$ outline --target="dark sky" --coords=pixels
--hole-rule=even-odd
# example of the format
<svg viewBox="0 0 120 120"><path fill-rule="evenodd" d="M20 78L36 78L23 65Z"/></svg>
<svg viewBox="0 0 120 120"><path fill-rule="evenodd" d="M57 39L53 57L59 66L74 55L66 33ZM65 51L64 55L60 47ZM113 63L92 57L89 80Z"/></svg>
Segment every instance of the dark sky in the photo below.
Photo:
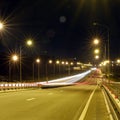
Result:
<svg viewBox="0 0 120 120"><path fill-rule="evenodd" d="M1 48L4 49L8 48L9 49L13 49L20 44L23 44L24 40L31 37L36 43L36 47L37 51L41 54L46 53L53 56L53 55L61 57L75 57L79 58L83 60L89 61L92 57L91 46L92 39L97 36L104 41L107 39L107 31L105 27L106 25L109 29L110 37L110 55L112 59L120 58L120 29L119 31L120 25L120 0L63 0L0 0L0 19L4 21L6 25L5 30L1 32ZM91 24L94 22L101 23L103 26L94 26Z"/></svg>

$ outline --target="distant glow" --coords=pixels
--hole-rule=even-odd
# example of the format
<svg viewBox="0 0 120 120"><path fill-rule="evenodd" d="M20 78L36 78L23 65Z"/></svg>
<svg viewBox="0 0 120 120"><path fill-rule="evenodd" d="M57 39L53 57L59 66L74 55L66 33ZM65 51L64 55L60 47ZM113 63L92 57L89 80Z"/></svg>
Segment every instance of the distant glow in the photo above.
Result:
<svg viewBox="0 0 120 120"><path fill-rule="evenodd" d="M117 63L120 63L120 59L119 60L118 58Z"/></svg>
<svg viewBox="0 0 120 120"><path fill-rule="evenodd" d="M57 59L56 64L59 64L61 62L58 60Z"/></svg>
<svg viewBox="0 0 120 120"><path fill-rule="evenodd" d="M62 65L66 64L64 63L66 62L62 61Z"/></svg>
<svg viewBox="0 0 120 120"><path fill-rule="evenodd" d="M73 62L69 63L72 65L73 65Z"/></svg>
<svg viewBox="0 0 120 120"><path fill-rule="evenodd" d="M3 87L4 85L5 84L1 84L0 86Z"/></svg>
<svg viewBox="0 0 120 120"><path fill-rule="evenodd" d="M66 65L68 65L68 62L66 62Z"/></svg>
<svg viewBox="0 0 120 120"><path fill-rule="evenodd" d="M110 61L108 60L105 62L110 63Z"/></svg>
<svg viewBox="0 0 120 120"><path fill-rule="evenodd" d="M52 64L53 61L51 60L49 60L49 64Z"/></svg>
<svg viewBox="0 0 120 120"><path fill-rule="evenodd" d="M107 60L103 62L99 65L101 66L105 66L110 62Z"/></svg>
<svg viewBox="0 0 120 120"><path fill-rule="evenodd" d="M5 84L5 87L9 86L7 85L9 84Z"/></svg>
<svg viewBox="0 0 120 120"><path fill-rule="evenodd" d="M40 63L40 59L39 58L35 60L37 61L35 62Z"/></svg>
<svg viewBox="0 0 120 120"><path fill-rule="evenodd" d="M78 62L77 61L77 65L80 65L82 63Z"/></svg>
<svg viewBox="0 0 120 120"><path fill-rule="evenodd" d="M95 59L99 59L99 56L97 55L96 54Z"/></svg>

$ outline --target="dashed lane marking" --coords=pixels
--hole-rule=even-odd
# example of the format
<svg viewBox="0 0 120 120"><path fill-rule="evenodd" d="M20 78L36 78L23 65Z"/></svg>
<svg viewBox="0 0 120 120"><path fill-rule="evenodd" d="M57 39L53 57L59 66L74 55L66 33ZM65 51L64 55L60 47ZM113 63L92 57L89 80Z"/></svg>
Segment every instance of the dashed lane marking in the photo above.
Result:
<svg viewBox="0 0 120 120"><path fill-rule="evenodd" d="M29 98L25 100L30 101L37 99L35 98Z"/></svg>

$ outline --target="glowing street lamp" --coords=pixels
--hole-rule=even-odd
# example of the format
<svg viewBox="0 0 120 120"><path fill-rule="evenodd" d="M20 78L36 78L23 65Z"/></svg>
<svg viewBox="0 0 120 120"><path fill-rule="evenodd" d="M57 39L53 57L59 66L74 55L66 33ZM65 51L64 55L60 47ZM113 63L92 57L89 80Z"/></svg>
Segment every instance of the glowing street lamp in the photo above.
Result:
<svg viewBox="0 0 120 120"><path fill-rule="evenodd" d="M49 64L52 64L53 61L51 60L49 60Z"/></svg>
<svg viewBox="0 0 120 120"><path fill-rule="evenodd" d="M61 62L58 60L57 59L56 64L59 64Z"/></svg>
<svg viewBox="0 0 120 120"><path fill-rule="evenodd" d="M120 59L119 60L118 58L117 63L120 63Z"/></svg>
<svg viewBox="0 0 120 120"><path fill-rule="evenodd" d="M33 45L33 41L32 40L28 40L27 39L26 44L29 46Z"/></svg>
<svg viewBox="0 0 120 120"><path fill-rule="evenodd" d="M12 61L16 62L17 60L18 62L18 56L16 54L12 56Z"/></svg>
<svg viewBox="0 0 120 120"><path fill-rule="evenodd" d="M97 55L96 54L95 59L99 59L99 56Z"/></svg>
<svg viewBox="0 0 120 120"><path fill-rule="evenodd" d="M17 54L13 54L10 59L9 62L9 82L11 79L11 62L17 62L19 58Z"/></svg>
<svg viewBox="0 0 120 120"><path fill-rule="evenodd" d="M96 54L98 54L100 52L99 49L95 49L94 52Z"/></svg>
<svg viewBox="0 0 120 120"><path fill-rule="evenodd" d="M59 74L59 76L61 71L60 64L60 60L56 60L56 64L58 65Z"/></svg>
<svg viewBox="0 0 120 120"><path fill-rule="evenodd" d="M22 81L22 46L20 44L20 49L19 47L20 53L20 81ZM26 43L27 46L32 46L33 43L32 40L27 40Z"/></svg>
<svg viewBox="0 0 120 120"><path fill-rule="evenodd" d="M35 73L34 68L34 63L36 62L38 65L38 82L39 80L39 67L40 59L38 57L33 63L33 82L34 80L34 71Z"/></svg>
<svg viewBox="0 0 120 120"><path fill-rule="evenodd" d="M36 63L40 63L40 59L38 59L40 58L36 59Z"/></svg>
<svg viewBox="0 0 120 120"><path fill-rule="evenodd" d="M65 64L68 65L70 63L66 62Z"/></svg>
<svg viewBox="0 0 120 120"><path fill-rule="evenodd" d="M93 43L96 45L98 45L100 41L98 40L100 39L95 38L97 39L94 39Z"/></svg>
<svg viewBox="0 0 120 120"><path fill-rule="evenodd" d="M37 57L36 62L38 65L38 82L39 80L39 67L40 59L38 58Z"/></svg>
<svg viewBox="0 0 120 120"><path fill-rule="evenodd" d="M3 23L1 21L0 23L0 29L1 31L4 27Z"/></svg>
<svg viewBox="0 0 120 120"><path fill-rule="evenodd" d="M61 62L63 66L65 63L64 61Z"/></svg>

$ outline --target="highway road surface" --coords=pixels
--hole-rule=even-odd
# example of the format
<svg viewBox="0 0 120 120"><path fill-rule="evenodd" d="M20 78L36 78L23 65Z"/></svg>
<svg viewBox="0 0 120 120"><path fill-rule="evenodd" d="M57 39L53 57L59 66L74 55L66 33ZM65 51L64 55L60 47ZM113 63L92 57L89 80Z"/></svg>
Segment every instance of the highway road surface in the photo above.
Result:
<svg viewBox="0 0 120 120"><path fill-rule="evenodd" d="M101 88L96 84L97 82L95 78L89 78L85 81L81 83L77 83L76 85L72 86L61 87L45 89L40 89L42 88L36 89L20 90L16 91L0 93L0 120L110 120L110 115L108 110L106 106L107 106L106 101L105 103L104 95Z"/></svg>

